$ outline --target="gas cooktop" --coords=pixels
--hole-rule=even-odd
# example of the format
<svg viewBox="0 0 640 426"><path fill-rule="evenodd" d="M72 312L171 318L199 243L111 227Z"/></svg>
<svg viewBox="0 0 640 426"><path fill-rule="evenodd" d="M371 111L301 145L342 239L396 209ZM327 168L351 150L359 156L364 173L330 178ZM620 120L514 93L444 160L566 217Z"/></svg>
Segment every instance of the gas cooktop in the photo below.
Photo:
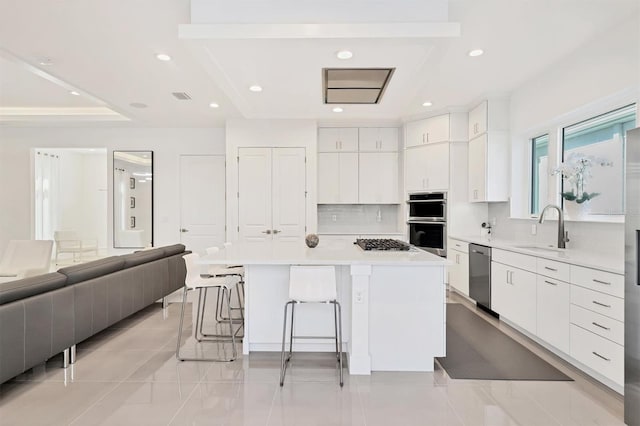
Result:
<svg viewBox="0 0 640 426"><path fill-rule="evenodd" d="M369 251L406 251L410 250L410 245L404 242L398 240L392 239L356 239L355 245L356 244L364 250Z"/></svg>

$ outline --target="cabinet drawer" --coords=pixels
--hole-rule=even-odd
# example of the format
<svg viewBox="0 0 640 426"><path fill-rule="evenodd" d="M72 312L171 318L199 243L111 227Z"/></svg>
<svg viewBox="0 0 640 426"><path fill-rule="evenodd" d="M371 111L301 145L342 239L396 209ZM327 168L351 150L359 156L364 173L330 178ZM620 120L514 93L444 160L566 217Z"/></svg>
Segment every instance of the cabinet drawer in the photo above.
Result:
<svg viewBox="0 0 640 426"><path fill-rule="evenodd" d="M557 279L562 281L569 282L570 280L570 265L568 264L550 260L541 258L537 258L537 273L548 277Z"/></svg>
<svg viewBox="0 0 640 426"><path fill-rule="evenodd" d="M620 385L624 384L624 349L623 347L573 324L571 326L571 356L577 360Z"/></svg>
<svg viewBox="0 0 640 426"><path fill-rule="evenodd" d="M462 241L453 239L450 239L449 242L448 249L450 249L465 253L469 253L469 243L467 242Z"/></svg>
<svg viewBox="0 0 640 426"><path fill-rule="evenodd" d="M571 323L579 326L600 336L608 339L620 345L624 345L624 323L578 306L572 304L570 313Z"/></svg>
<svg viewBox="0 0 640 426"><path fill-rule="evenodd" d="M571 283L592 289L601 292L609 294L617 297L624 298L624 276L620 275L593 269L571 265Z"/></svg>
<svg viewBox="0 0 640 426"><path fill-rule="evenodd" d="M619 298L577 286L573 285L571 287L571 303L614 319L620 321L624 322L624 300Z"/></svg>
<svg viewBox="0 0 640 426"><path fill-rule="evenodd" d="M494 249L492 251L492 260L498 262L508 265L512 266L532 272L536 272L536 257L532 256L525 255L504 250Z"/></svg>

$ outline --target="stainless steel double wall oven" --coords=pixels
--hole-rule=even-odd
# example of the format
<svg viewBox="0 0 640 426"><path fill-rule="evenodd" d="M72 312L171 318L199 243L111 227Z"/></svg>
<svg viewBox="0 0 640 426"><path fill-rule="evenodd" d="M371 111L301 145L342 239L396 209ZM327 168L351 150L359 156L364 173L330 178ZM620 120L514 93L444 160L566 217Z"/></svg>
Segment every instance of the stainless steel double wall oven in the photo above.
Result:
<svg viewBox="0 0 640 426"><path fill-rule="evenodd" d="M408 223L409 242L413 245L419 248L433 253L442 257L446 257L446 248L447 194L443 192L422 192L418 193L410 193L407 201L409 214Z"/></svg>

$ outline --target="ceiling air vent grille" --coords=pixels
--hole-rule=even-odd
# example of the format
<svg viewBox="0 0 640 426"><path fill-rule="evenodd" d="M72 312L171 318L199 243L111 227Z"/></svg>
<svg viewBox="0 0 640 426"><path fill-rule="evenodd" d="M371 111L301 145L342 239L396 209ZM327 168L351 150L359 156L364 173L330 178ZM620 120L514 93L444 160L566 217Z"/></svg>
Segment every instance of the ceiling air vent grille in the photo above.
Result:
<svg viewBox="0 0 640 426"><path fill-rule="evenodd" d="M185 92L172 92L172 94L176 99L181 100L190 100L192 99L190 95Z"/></svg>
<svg viewBox="0 0 640 426"><path fill-rule="evenodd" d="M323 68L323 102L326 104L379 104L387 86L396 68Z"/></svg>

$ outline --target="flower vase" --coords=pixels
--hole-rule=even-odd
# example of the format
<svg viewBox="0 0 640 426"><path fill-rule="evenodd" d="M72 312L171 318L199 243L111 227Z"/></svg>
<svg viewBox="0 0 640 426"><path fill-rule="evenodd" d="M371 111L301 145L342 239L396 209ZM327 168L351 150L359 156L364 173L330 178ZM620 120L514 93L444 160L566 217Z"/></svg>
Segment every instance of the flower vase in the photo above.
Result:
<svg viewBox="0 0 640 426"><path fill-rule="evenodd" d="M572 220L581 219L585 217L589 214L590 208L589 203L590 205L590 199L582 203L576 203L575 201L571 201L565 200L564 203L564 210L567 215L567 218Z"/></svg>

